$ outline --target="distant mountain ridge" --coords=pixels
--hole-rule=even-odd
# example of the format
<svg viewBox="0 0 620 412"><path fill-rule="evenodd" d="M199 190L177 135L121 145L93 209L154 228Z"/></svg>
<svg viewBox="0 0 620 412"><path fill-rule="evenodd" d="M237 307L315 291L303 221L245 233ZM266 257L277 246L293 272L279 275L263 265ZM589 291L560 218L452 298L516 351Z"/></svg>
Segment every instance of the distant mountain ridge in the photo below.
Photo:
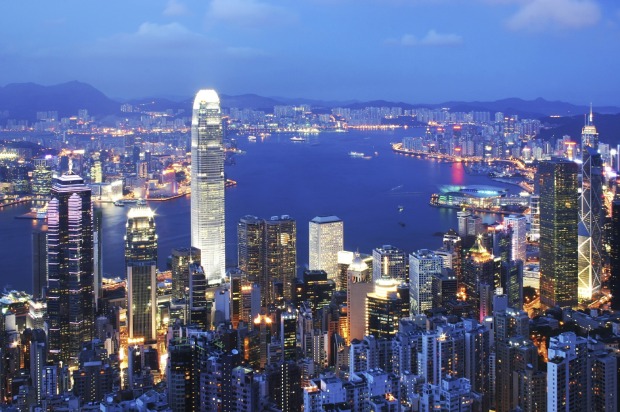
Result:
<svg viewBox="0 0 620 412"><path fill-rule="evenodd" d="M222 107L236 107L242 109L256 109L271 111L277 105L309 104L313 107L327 109L340 106L352 109L358 109L371 106L382 107L400 107L404 109L423 108L448 108L452 111L478 111L501 112L529 118L540 118L553 115L572 116L586 113L590 110L588 105L579 105L558 101L550 101L540 98L533 100L525 100L518 98L510 98L487 102L475 101L471 102L451 101L438 104L417 104L379 100L361 102L343 101L326 101L313 99L274 97L266 97L254 94L232 95L220 94ZM91 115L100 117L120 114L121 102L113 100L91 85L76 81L50 86L44 86L33 83L13 83L0 88L0 116L7 118L34 120L38 111L58 111L60 117L75 115L79 109L87 109ZM192 105L193 95L179 101L162 98L153 98L131 99L127 103L143 106L145 110L161 111L167 109L179 110L183 108L185 114L190 114ZM610 106L594 106L595 112L606 114L620 113L620 107Z"/></svg>

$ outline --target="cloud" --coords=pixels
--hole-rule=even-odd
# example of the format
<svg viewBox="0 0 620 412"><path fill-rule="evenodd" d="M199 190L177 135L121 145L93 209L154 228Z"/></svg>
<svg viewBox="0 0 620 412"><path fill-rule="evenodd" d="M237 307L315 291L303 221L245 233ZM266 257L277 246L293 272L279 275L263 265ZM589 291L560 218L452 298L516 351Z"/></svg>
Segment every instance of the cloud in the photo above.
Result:
<svg viewBox="0 0 620 412"><path fill-rule="evenodd" d="M257 0L212 0L209 6L208 13L208 17L220 21L237 25L243 27L262 27L266 25L281 24L285 24L297 21L298 17L296 14L284 8L270 4L266 2Z"/></svg>
<svg viewBox="0 0 620 412"><path fill-rule="evenodd" d="M463 40L460 35L452 34L446 34L438 33L436 30L430 29L424 37L419 38L411 34L404 34L400 39L389 39L386 43L410 47L419 46L432 46L436 47L449 46L457 46L463 44Z"/></svg>
<svg viewBox="0 0 620 412"><path fill-rule="evenodd" d="M580 29L596 25L601 19L602 14L600 6L597 0L485 0L489 3L498 4L518 4L517 12L507 20L506 25L510 30L542 31L550 29Z"/></svg>
<svg viewBox="0 0 620 412"><path fill-rule="evenodd" d="M164 15L169 16L179 16L187 14L188 11L187 8L184 4L177 0L169 0L163 12Z"/></svg>
<svg viewBox="0 0 620 412"><path fill-rule="evenodd" d="M138 58L145 57L173 57L186 56L198 53L203 53L207 50L212 48L216 45L212 40L199 33L192 32L184 26L176 22L165 24L160 24L148 22L143 22L134 33L121 33L97 40L95 44L91 44L84 48L83 52L85 55Z"/></svg>

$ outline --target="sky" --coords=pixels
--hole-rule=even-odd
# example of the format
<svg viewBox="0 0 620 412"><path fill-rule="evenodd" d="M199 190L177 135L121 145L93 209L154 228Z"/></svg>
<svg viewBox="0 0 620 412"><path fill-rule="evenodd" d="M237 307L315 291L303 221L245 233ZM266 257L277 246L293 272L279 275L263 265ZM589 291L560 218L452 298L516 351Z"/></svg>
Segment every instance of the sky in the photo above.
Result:
<svg viewBox="0 0 620 412"><path fill-rule="evenodd" d="M0 2L0 87L10 83L29 82L50 85L76 80L91 84L112 98L168 97L189 98L200 88L213 88L227 95L250 94L330 100L369 100L380 99L418 103L437 103L453 100L491 100L512 97L560 100L579 104L620 105L620 3L615 0L128 0L61 0L8 0Z"/></svg>

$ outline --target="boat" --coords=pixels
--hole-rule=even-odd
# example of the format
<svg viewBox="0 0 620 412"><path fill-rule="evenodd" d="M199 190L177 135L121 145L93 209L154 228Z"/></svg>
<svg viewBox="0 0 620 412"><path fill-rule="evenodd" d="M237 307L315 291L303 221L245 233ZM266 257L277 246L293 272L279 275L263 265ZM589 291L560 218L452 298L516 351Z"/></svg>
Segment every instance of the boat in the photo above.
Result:
<svg viewBox="0 0 620 412"><path fill-rule="evenodd" d="M294 136L290 138L290 141L295 142L302 142L306 140L305 138L298 136Z"/></svg>
<svg viewBox="0 0 620 412"><path fill-rule="evenodd" d="M137 204L139 206L146 206L147 204L146 200L144 199L138 199Z"/></svg>
<svg viewBox="0 0 620 412"><path fill-rule="evenodd" d="M251 142L256 142L257 140L256 136L252 135L248 136L248 141Z"/></svg>
<svg viewBox="0 0 620 412"><path fill-rule="evenodd" d="M404 210L404 206L400 205L397 206L399 212L402 212Z"/></svg>
<svg viewBox="0 0 620 412"><path fill-rule="evenodd" d="M349 152L349 156L351 157L358 158L364 158L365 156L365 154L361 152L350 151L352 152Z"/></svg>
<svg viewBox="0 0 620 412"><path fill-rule="evenodd" d="M120 207L124 207L125 205L125 204L122 200L118 200L114 202L114 205Z"/></svg>

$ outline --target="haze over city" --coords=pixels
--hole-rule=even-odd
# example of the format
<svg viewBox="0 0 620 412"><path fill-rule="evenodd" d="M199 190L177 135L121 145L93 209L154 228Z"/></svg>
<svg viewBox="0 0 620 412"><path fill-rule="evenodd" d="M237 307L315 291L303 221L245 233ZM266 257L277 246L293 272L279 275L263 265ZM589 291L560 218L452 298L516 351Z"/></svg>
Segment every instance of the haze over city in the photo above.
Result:
<svg viewBox="0 0 620 412"><path fill-rule="evenodd" d="M588 0L362 0L308 0L292 2L268 0L215 0L209 1L145 0L128 2L113 1L5 2L0 6L0 85L18 82L32 82L48 85L74 80L90 83L112 98L165 97L188 97L201 87L214 87L226 94L256 93L260 95L341 100L364 100L381 99L421 103L436 103L449 100L488 100L512 97L531 99L539 97L576 103L615 104L619 90L615 77L620 67L620 8L614 1Z"/></svg>

